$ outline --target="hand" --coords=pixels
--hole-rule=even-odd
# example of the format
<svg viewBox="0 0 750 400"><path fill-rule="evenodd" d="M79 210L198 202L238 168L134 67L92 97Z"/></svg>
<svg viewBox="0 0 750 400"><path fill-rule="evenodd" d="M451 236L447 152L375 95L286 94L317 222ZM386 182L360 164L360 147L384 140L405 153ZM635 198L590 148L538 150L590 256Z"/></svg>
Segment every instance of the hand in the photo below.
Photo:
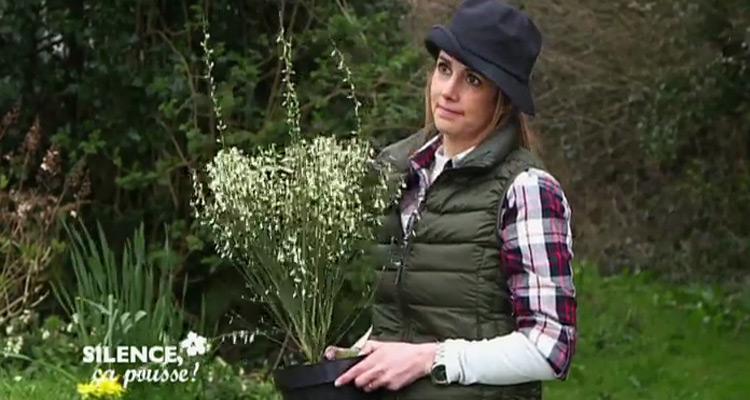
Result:
<svg viewBox="0 0 750 400"><path fill-rule="evenodd" d="M358 387L368 392L384 387L393 391L403 388L419 378L428 375L438 346L437 343L414 344L399 342L388 342L368 341L363 347L360 354L368 356L341 375L335 382L335 386L341 386L352 382Z"/></svg>

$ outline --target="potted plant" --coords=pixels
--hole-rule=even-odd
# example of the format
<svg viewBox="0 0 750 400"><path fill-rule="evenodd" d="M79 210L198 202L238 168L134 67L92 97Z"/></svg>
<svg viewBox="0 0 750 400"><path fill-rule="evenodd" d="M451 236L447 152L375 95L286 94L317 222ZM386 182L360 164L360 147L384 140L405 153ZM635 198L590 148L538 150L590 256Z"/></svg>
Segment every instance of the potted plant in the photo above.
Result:
<svg viewBox="0 0 750 400"><path fill-rule="evenodd" d="M372 242L383 210L398 188L387 181L388 169L374 168L374 150L355 131L352 137L343 140L328 136L302 137L299 120L299 108L292 79L291 43L286 39L282 28L277 41L282 47L282 57L285 63L284 83L284 102L292 141L283 149L268 147L250 155L234 147L221 149L206 167L206 182L202 184L194 173L195 194L193 206L197 220L209 230L218 252L237 266L256 299L266 305L275 323L286 332L304 358L303 364L274 372L275 381L285 399L354 399L372 396L351 385L335 389L333 382L340 374L360 360L355 351L352 357L320 362L331 333L334 307L345 281L347 269L355 260L366 255L365 245ZM220 133L225 126L221 119L221 110L213 93L215 85L211 76L211 50L207 44L208 34L204 31L204 48L211 93ZM346 73L345 82L349 83L357 122L359 105L342 54L335 49L331 55L339 57L339 69ZM363 293L361 301L369 300L370 293Z"/></svg>

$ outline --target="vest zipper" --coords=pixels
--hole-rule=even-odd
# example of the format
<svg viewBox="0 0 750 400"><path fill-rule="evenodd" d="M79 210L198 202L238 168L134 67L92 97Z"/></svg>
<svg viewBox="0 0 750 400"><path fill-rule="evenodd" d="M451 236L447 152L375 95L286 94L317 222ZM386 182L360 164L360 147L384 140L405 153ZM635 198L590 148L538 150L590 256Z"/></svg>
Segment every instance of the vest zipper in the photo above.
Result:
<svg viewBox="0 0 750 400"><path fill-rule="evenodd" d="M397 263L398 267L394 284L395 283L400 289L404 266L404 261L410 249L410 240L416 229L416 224L419 219L424 208L425 201L428 195L437 182L448 172L455 169L452 167L443 170L421 196L418 197L416 210L411 214L407 222L406 233L404 236L400 257Z"/></svg>
<svg viewBox="0 0 750 400"><path fill-rule="evenodd" d="M412 212L408 219L402 247L399 261L398 262L398 268L395 281L395 284L400 286L402 276L404 267L404 262L410 248L410 240L415 230L415 225L424 207L424 200L427 196L428 193L434 184L434 182L417 200L417 206L414 212Z"/></svg>
<svg viewBox="0 0 750 400"><path fill-rule="evenodd" d="M398 293L397 300L404 324L402 340L409 343L412 339L411 336L413 335L411 321L407 316L407 311L404 300L404 291L402 282L405 265L405 260L411 248L411 239L416 229L416 225L424 208L425 201L433 188L439 180L443 179L444 175L452 173L454 168L450 162L451 166L444 169L427 188L424 192L418 195L416 209L410 216L407 222L407 225L398 265L395 281L396 288ZM401 222L398 227L403 228Z"/></svg>
<svg viewBox="0 0 750 400"><path fill-rule="evenodd" d="M404 267L404 262L410 248L410 238L413 233L415 223L417 218L417 214L421 213L421 209L422 205L418 204L417 208L410 216L407 222L406 231L403 242L400 256L397 262L397 272L394 284L401 286L400 285Z"/></svg>
<svg viewBox="0 0 750 400"><path fill-rule="evenodd" d="M409 342L411 335L411 326L410 319L407 315L407 311L404 299L404 291L403 286L401 283L405 266L405 260L410 248L410 238L413 234L418 216L422 210L423 199L418 199L417 209L411 214L407 223L406 236L405 234L403 244L398 262L398 268L395 280L396 289L398 293L397 298L398 303L404 325L404 329L402 335L402 341Z"/></svg>
<svg viewBox="0 0 750 400"><path fill-rule="evenodd" d="M424 208L425 200L432 189L435 185L443 176L447 172L453 168L450 168L443 171L432 183L417 200L417 205L416 209L410 216L407 224L406 235L405 233L401 254L398 263L398 268L395 280L395 284L398 292L398 302L404 323L404 328L402 336L402 340L409 343L413 334L410 320L407 316L407 312L403 298L404 296L404 290L401 283L405 264L405 260L411 247L411 238L416 229L416 224L419 219Z"/></svg>

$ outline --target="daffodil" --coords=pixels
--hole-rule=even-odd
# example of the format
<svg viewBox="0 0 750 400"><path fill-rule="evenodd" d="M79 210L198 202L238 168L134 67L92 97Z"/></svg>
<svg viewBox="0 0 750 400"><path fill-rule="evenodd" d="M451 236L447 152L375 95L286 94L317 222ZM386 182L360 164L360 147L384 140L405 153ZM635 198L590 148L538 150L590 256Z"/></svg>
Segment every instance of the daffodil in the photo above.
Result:
<svg viewBox="0 0 750 400"><path fill-rule="evenodd" d="M94 383L79 383L77 386L77 390L80 395L81 395L83 399L88 399L95 396L94 395L95 387L96 387Z"/></svg>
<svg viewBox="0 0 750 400"><path fill-rule="evenodd" d="M77 384L77 390L83 399L111 399L120 398L124 394L125 390L119 382L119 375L112 378L102 376L89 383Z"/></svg>

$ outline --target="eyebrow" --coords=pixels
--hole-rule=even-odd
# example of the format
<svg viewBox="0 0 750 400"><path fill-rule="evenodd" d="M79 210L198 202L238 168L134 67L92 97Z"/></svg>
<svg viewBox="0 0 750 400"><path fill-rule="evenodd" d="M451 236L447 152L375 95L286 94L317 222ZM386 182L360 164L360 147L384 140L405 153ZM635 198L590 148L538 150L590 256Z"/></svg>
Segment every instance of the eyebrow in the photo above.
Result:
<svg viewBox="0 0 750 400"><path fill-rule="evenodd" d="M474 70L470 68L466 67L460 67L468 73L472 73L476 75L480 78L484 78L481 74ZM452 66L453 66L453 60L448 59L446 56L442 55L441 54L438 58L438 59L447 63Z"/></svg>

